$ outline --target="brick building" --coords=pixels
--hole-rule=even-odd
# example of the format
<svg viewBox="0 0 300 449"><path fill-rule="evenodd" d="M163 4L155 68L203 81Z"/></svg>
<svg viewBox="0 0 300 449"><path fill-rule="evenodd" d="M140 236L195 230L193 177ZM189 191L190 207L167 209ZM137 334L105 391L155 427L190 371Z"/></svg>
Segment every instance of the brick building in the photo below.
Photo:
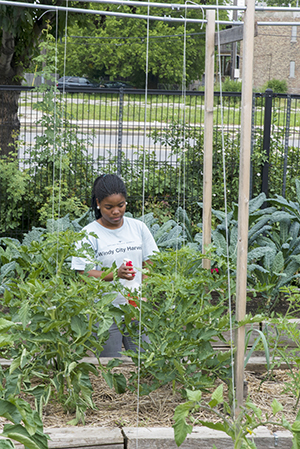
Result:
<svg viewBox="0 0 300 449"><path fill-rule="evenodd" d="M253 88L260 89L268 81L272 79L285 80L287 81L289 93L300 94L300 27L296 26L257 26L257 35L254 40L254 59ZM256 11L255 20L259 22L300 22L300 12L285 12ZM240 62L242 68L243 56L243 46L241 41Z"/></svg>

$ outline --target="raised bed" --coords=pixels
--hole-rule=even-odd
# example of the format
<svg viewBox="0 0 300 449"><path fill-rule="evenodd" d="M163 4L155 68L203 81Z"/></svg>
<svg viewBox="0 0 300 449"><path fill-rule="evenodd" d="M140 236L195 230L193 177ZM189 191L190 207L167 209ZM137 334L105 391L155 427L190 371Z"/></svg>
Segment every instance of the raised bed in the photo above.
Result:
<svg viewBox="0 0 300 449"><path fill-rule="evenodd" d="M73 428L45 429L51 438L49 442L49 449L137 449L177 449L172 428L159 428L161 427L139 428L107 429L99 427L90 427L78 428ZM208 429L204 427L195 427L192 433L180 447L182 449L210 449L215 445L217 449L233 449L234 445L230 437L221 432ZM286 431L273 434L265 428L258 428L254 437L257 449L267 449L277 447L281 449L291 449L292 445L292 435ZM16 445L16 449L24 449L23 445Z"/></svg>

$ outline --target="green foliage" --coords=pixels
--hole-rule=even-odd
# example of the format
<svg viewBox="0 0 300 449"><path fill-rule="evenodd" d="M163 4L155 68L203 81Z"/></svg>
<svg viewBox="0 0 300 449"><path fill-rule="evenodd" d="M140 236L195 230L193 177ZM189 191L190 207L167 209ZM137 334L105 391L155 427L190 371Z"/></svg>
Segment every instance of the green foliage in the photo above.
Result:
<svg viewBox="0 0 300 449"><path fill-rule="evenodd" d="M26 190L29 178L27 172L19 170L19 163L14 154L8 156L2 155L0 158L0 208L1 212L0 217L0 233L14 229L19 226L24 212L23 205L23 199L26 194Z"/></svg>
<svg viewBox="0 0 300 449"><path fill-rule="evenodd" d="M11 387L11 375L0 367L0 416L11 422L13 424L5 424L1 436L7 438L0 441L0 445L1 449L11 449L16 448L12 440L25 445L29 449L48 449L48 436L43 433L43 424L37 411L31 409L30 405L23 399L19 397ZM14 342L13 334L16 327L15 323L5 318L0 317L0 343L1 351L5 351L9 347L13 346Z"/></svg>
<svg viewBox="0 0 300 449"><path fill-rule="evenodd" d="M300 184L298 180L296 182L296 194L297 202L289 201L278 195L274 198L268 200L270 207L263 209L258 213L260 217L256 225L256 233L249 231L248 271L249 269L248 283L256 289L263 287L264 291L262 292L266 299L266 312L272 312L281 296L280 291L283 287L296 282L299 277L300 259L300 208L299 204L300 194Z"/></svg>
<svg viewBox="0 0 300 449"><path fill-rule="evenodd" d="M212 392L210 401L204 401L200 391L190 390L186 390L188 402L181 404L176 407L174 415L174 431L175 441L178 447L184 442L188 434L192 432L193 425L200 424L214 430L222 431L231 437L235 449L254 449L257 447L255 443L253 432L260 426L276 425L276 426L290 431L293 435L293 449L299 449L300 421L300 414L299 412L293 424L289 423L282 412L283 406L275 398L272 402L272 414L263 413L261 409L253 404L248 398L238 415L235 417L230 404L224 399L223 392L223 385L221 384ZM217 422L212 422L194 418L192 414L200 409L212 413L217 417ZM186 421L190 418L190 424Z"/></svg>
<svg viewBox="0 0 300 449"><path fill-rule="evenodd" d="M11 393L19 394L21 386L26 393L35 396L37 410L41 415L43 406L47 402L52 391L67 410L76 411L76 419L70 423L75 424L80 420L84 421L84 413L87 407L93 408L92 391L89 373L98 374L97 369L89 363L81 362L89 350L96 355L100 353L108 336L108 330L114 320L110 308L110 303L116 297L112 283L102 282L98 279L78 274L69 268L71 255L80 255L74 244L84 236L69 229L68 231L39 234L39 240L27 239L29 245L21 244L16 240L7 238L1 240L0 254L2 283L4 287L3 306L7 309L6 318L15 324L12 328L7 330L6 338L12 343L5 350L2 356L13 360L7 374ZM38 377L42 383L37 387L32 383L33 377ZM82 250L87 256L89 249L84 247Z"/></svg>
<svg viewBox="0 0 300 449"><path fill-rule="evenodd" d="M65 112L65 104L59 99L57 90L55 85L51 87L44 85L35 90L44 92L41 100L34 107L42 112L42 117L36 122L43 130L43 134L36 137L33 145L26 148L25 156L32 161L27 171L30 177L28 188L31 194L30 201L38 215L38 224L45 225L48 217L58 218L69 213L72 218L79 217L87 208L82 193L85 184L91 185L96 175L93 165L93 158L88 155L87 147L90 137L78 138L77 129L70 122L71 117ZM45 40L41 46L41 50L46 50L46 55L39 55L38 62L42 60L46 63L42 73L46 81L51 78L54 71L55 58L53 38L48 28L45 32ZM37 188L41 185L42 189Z"/></svg>
<svg viewBox="0 0 300 449"><path fill-rule="evenodd" d="M288 89L287 81L285 80L271 79L263 86L262 90L271 89L272 89L274 93L283 93L283 94L287 93Z"/></svg>
<svg viewBox="0 0 300 449"><path fill-rule="evenodd" d="M184 200L187 213L193 216L194 221L201 220L200 210L197 214L197 202L203 197L203 184L202 180L203 170L203 157L204 153L203 140L203 132L192 126L184 125L181 122L173 123L164 128L162 132L154 131L151 135L154 141L159 143L164 146L171 147L170 157L177 159L177 167L172 170L170 164L170 179L167 171L165 175L169 181L174 191L166 191L167 195ZM233 139L225 135L226 158L227 158L225 171L228 202L236 201L238 197L239 150L239 137ZM224 208L224 184L223 171L219 168L223 166L222 141L222 136L219 130L215 128L213 144L214 146L213 172L212 176L214 180L212 188L212 199L213 207L220 210ZM159 183L159 174L155 174L154 183Z"/></svg>
<svg viewBox="0 0 300 449"><path fill-rule="evenodd" d="M25 148L24 167L22 171L19 167L19 163L13 155L0 158L0 186L1 192L0 205L1 209L0 232L2 233L22 227L21 222L29 222L28 228L35 225L45 226L49 217L56 218L69 214L72 219L78 218L87 210L86 199L86 189L91 187L96 175L93 158L88 154L87 147L91 137L78 137L78 129L71 124L71 116L67 114L64 102L59 96L55 85L42 84L37 90L40 94L38 103L34 107L43 114L36 124L43 129L43 134L35 137L35 142ZM39 49L44 52L36 60L38 64L46 63L41 72L36 72L43 75L45 81L51 81L55 63L55 46L49 25L45 32L44 40Z"/></svg>
<svg viewBox="0 0 300 449"><path fill-rule="evenodd" d="M152 263L149 269L148 276L142 291L142 296L147 298L146 302L140 301L141 313L139 317L141 329L148 336L150 343L146 341L140 343L144 351L139 355L131 351L127 351L123 354L129 355L137 366L140 362L140 394L146 394L162 385L171 382L179 382L181 387L206 389L214 384L215 378L228 379L231 367L230 352L216 351L211 342L219 338L224 341L222 334L229 328L229 318L226 305L228 276L226 275L225 262L220 258L215 259L219 270L218 276L206 269L202 268L203 255L186 247L176 251L170 250L159 253L151 258ZM138 325L132 318L137 317L138 310L131 305L120 306L124 313L126 330L136 343L138 341ZM215 306L211 302L211 295L212 291L220 293L219 302ZM129 384L132 389L137 388L137 374L133 372Z"/></svg>
<svg viewBox="0 0 300 449"><path fill-rule="evenodd" d="M284 386L283 393L290 393L296 398L296 402L294 408L297 409L300 398L300 359L299 355L300 343L300 331L298 319L293 317L298 316L300 308L300 296L298 288L292 287L282 289L290 305L285 315L281 315L273 316L264 323L263 331L268 342L272 357L270 369L262 381L270 380L273 376L273 371L284 363L287 366L286 373L289 379L285 381Z"/></svg>
<svg viewBox="0 0 300 449"><path fill-rule="evenodd" d="M224 81L222 83L222 91L225 92L241 92L242 88L242 82L234 80L232 80L228 77L226 77ZM220 86L216 84L215 89L216 90L220 90Z"/></svg>
<svg viewBox="0 0 300 449"><path fill-rule="evenodd" d="M67 75L85 75L92 79L101 79L108 76L112 79L129 78L135 86L142 88L145 84L147 21L131 17L120 17L91 15L87 18L85 26L79 25L76 20L69 25L68 50L66 57ZM181 23L157 21L150 21L149 26L150 43L148 53L149 86L157 89L157 82L182 85L182 61L184 49L184 25ZM200 24L190 23L187 27L188 38L186 42L186 69L187 83L191 80L198 79L204 69L205 31ZM93 4L93 9L106 10L134 14L147 15L147 8L143 7L132 8L126 5L99 5ZM184 9L178 10L170 3L170 8L160 8L155 10L155 15L162 17L171 13L173 17L181 18L184 13ZM64 60L64 41L59 47L59 71L63 74ZM202 12L188 10L188 17L202 18ZM219 14L224 16L224 11Z"/></svg>

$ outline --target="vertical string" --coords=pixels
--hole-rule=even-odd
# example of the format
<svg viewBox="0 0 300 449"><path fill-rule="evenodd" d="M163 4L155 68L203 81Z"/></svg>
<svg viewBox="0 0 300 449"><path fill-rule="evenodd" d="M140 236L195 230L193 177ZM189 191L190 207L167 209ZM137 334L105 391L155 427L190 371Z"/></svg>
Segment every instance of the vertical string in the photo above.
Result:
<svg viewBox="0 0 300 449"><path fill-rule="evenodd" d="M145 177L146 155L146 146L147 124L147 106L148 88L149 54L149 25L150 7L148 3L147 12L147 27L146 50L146 55L145 78L145 95L144 102L145 100L144 113L144 123L143 146L143 172L142 195L142 215L144 220L145 208ZM141 327L142 313L142 283L141 286L141 294L139 302L139 334L138 349L137 386L137 405L136 428L136 449L138 449L139 445L138 439L139 419L139 411L140 389L140 361L141 339L142 331Z"/></svg>
<svg viewBox="0 0 300 449"><path fill-rule="evenodd" d="M57 89L54 89L54 131L53 154L53 178L52 183L53 181L52 192L52 218L54 224L55 216L55 163L57 151L56 150L56 143L57 121ZM56 20L55 43L55 83L57 78L57 71L58 49L58 9L56 9ZM56 260L56 274L58 271L59 262L58 259L59 237L57 228L57 237ZM60 201L60 193L59 195L59 203ZM61 160L60 163L61 166ZM54 231L54 226L53 229Z"/></svg>
<svg viewBox="0 0 300 449"><path fill-rule="evenodd" d="M226 245L227 273L228 292L229 298L229 312L230 328L231 356L232 378L233 412L233 416L235 416L235 391L234 387L235 383L234 374L234 356L233 337L232 314L231 291L230 267L229 254L229 243L228 226L227 213L228 215L227 206L227 196L226 173L225 146L224 139L224 128L223 105L222 78L221 77L221 61L220 40L219 17L219 8L217 8L217 25L218 47L218 59L219 73L220 95L221 121L222 154L223 170L224 194L225 220ZM217 1L217 7L218 5L218 0Z"/></svg>
<svg viewBox="0 0 300 449"><path fill-rule="evenodd" d="M182 80L182 92L180 102L180 113L178 125L178 132L180 133L182 128L182 146L181 154L179 154L179 161L178 184L177 207L178 214L177 215L176 248L175 263L175 273L177 273L178 263L178 254L179 226L179 209L181 201L181 189L182 187L183 208L185 211L185 142L186 138L185 121L186 94L186 29L187 7L187 2L185 2L184 32L183 47L183 57Z"/></svg>
<svg viewBox="0 0 300 449"><path fill-rule="evenodd" d="M59 151L59 177L58 181L59 185L58 190L58 200L57 217L58 221L60 217L61 201L61 196L62 174L62 149L60 146ZM66 0L66 7L65 30L65 34L64 57L64 75L65 77L66 65L66 60L67 38L68 16L68 0ZM58 225L56 230L57 234L57 240L56 263L56 274L58 270L58 261L59 239L59 234L60 230ZM65 93L65 79L64 77L63 90L63 104L66 108ZM53 199L55 194L55 176L53 175ZM55 168L55 163L52 170L54 174Z"/></svg>
<svg viewBox="0 0 300 449"><path fill-rule="evenodd" d="M185 186L186 172L185 174L186 166L185 154L186 152L186 117L185 113L186 103L186 30L187 6L187 2L185 2L185 14L184 29L183 52L183 62L182 85L182 96L183 110L182 119L183 125L183 129L182 156L181 154L182 162L182 169L183 173L182 178L182 200L183 210L185 210ZM184 217L184 226L185 224L185 215ZM178 203L178 208L180 205Z"/></svg>
<svg viewBox="0 0 300 449"><path fill-rule="evenodd" d="M53 93L54 99L54 124L53 157L53 164L52 185L52 218L54 221L55 191L55 167L56 145L56 140L57 118L57 89L55 88ZM55 81L56 83L57 75L57 68L58 50L57 45L58 47L58 9L56 9L56 21L55 42Z"/></svg>

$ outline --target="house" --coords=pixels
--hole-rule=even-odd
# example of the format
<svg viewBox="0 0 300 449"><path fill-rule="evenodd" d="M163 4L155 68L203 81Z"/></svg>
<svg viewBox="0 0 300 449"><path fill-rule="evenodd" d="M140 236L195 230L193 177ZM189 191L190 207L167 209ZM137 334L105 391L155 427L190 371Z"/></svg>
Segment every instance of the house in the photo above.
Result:
<svg viewBox="0 0 300 449"><path fill-rule="evenodd" d="M253 87L260 90L264 84L271 79L286 80L288 87L288 92L292 94L300 94L300 27L296 25L273 25L269 25L265 26L261 25L257 27L257 34L254 40L254 57L253 80ZM300 22L300 13L291 11L256 11L254 19L258 22ZM243 45L241 41L240 60L241 68L243 61Z"/></svg>

